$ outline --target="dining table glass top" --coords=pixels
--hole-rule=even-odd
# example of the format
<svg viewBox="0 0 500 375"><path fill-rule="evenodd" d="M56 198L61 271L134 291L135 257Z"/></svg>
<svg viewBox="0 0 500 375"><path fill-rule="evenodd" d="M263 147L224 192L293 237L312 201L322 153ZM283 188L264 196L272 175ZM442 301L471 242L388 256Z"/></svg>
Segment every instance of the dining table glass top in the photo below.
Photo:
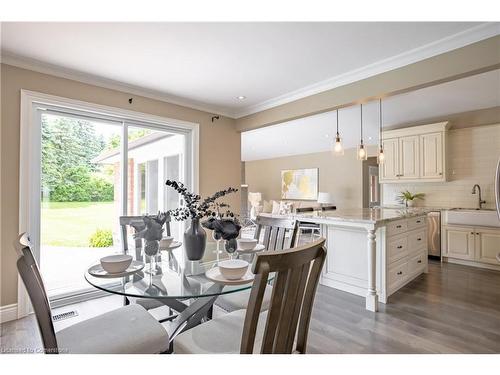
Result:
<svg viewBox="0 0 500 375"><path fill-rule="evenodd" d="M224 250L224 245L221 240L218 251L216 242L207 242L206 248L203 258L198 261L189 261L186 256L183 245L175 249L161 251L152 273L148 257L144 256L145 260L141 259L141 255L134 254L135 250L129 252L135 259L145 261L145 267L129 276L105 279L110 281L103 284L103 278L93 276L87 271L84 276L88 283L97 288L108 292L134 298L169 299L175 299L179 300L193 298L213 296L238 292L252 288L252 281L245 284L235 285L229 285L212 281L206 277L205 272L216 266L218 261L227 259L231 256ZM97 258L95 264L100 263Z"/></svg>

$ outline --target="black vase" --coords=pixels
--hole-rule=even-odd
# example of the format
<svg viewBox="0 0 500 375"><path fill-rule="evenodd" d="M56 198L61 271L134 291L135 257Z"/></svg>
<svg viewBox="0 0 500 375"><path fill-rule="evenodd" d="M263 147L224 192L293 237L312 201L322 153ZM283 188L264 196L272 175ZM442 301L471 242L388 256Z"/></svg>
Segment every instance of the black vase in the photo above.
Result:
<svg viewBox="0 0 500 375"><path fill-rule="evenodd" d="M188 260L194 261L202 259L205 251L206 241L206 233L200 224L200 220L197 218L191 220L191 224L189 228L185 231L184 236L184 244L185 250Z"/></svg>

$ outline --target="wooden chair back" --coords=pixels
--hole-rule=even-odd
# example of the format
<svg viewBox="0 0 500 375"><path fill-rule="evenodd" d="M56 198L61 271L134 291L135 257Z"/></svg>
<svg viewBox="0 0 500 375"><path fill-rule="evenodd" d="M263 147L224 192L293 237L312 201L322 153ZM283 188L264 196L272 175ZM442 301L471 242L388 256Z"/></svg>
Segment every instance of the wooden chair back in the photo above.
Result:
<svg viewBox="0 0 500 375"><path fill-rule="evenodd" d="M58 346L54 326L52 320L52 314L50 305L42 277L40 273L39 268L31 250L31 246L27 234L22 234L15 243L15 247L18 253L17 268L25 286L34 309L37 321L40 331L45 353L58 354Z"/></svg>
<svg viewBox="0 0 500 375"><path fill-rule="evenodd" d="M258 216L256 220L257 227L256 229L254 238L259 241L262 233L263 233L263 238L262 243L265 247L266 250L281 250L294 247L296 245L298 226L298 224L296 220L281 218L275 218L260 216ZM291 234L287 242L287 233Z"/></svg>
<svg viewBox="0 0 500 375"><path fill-rule="evenodd" d="M135 233L145 229L145 225L143 220L143 216L120 216L119 220L121 231L122 250L124 254L129 254L130 250L128 240L128 229L133 228ZM139 260L143 260L142 253L142 239L138 238L134 240L134 247L133 249L135 253L135 259ZM171 236L171 232L170 223L171 219L169 215L165 224L166 228L166 232L167 236Z"/></svg>
<svg viewBox="0 0 500 375"><path fill-rule="evenodd" d="M298 213L307 212L314 212L314 208L312 207L298 207L300 208L296 208L296 212Z"/></svg>
<svg viewBox="0 0 500 375"><path fill-rule="evenodd" d="M270 273L275 273L274 285L266 321L262 344L260 352L264 354L290 354L295 350L300 353L305 353L312 308L319 279L326 256L325 239L319 240L298 248L276 252L265 252L257 254L252 266L252 271L256 275L252 287L244 324L240 350L242 354L253 354L256 332L263 299Z"/></svg>
<svg viewBox="0 0 500 375"><path fill-rule="evenodd" d="M334 205L324 205L326 206L322 206L321 209L323 211L336 210L336 206Z"/></svg>

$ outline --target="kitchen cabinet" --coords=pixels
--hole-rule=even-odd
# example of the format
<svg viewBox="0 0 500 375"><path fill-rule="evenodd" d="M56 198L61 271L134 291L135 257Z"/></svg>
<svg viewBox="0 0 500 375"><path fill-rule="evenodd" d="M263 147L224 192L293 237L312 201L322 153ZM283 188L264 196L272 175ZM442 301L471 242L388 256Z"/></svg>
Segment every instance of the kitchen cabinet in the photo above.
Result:
<svg viewBox="0 0 500 375"><path fill-rule="evenodd" d="M400 171L399 178L402 180L409 180L417 179L420 177L419 142L419 136L408 136L406 137L399 138L399 153Z"/></svg>
<svg viewBox="0 0 500 375"><path fill-rule="evenodd" d="M420 136L420 161L421 173L420 177L424 179L430 179L437 180L442 179L444 174L443 167L443 161L444 157L443 150L444 136L442 132L438 132L436 133L424 134Z"/></svg>
<svg viewBox="0 0 500 375"><path fill-rule="evenodd" d="M493 264L498 265L496 256L500 250L500 229L474 227L470 226L463 226L447 225L444 230L445 236L443 240L443 256L450 258Z"/></svg>
<svg viewBox="0 0 500 375"><path fill-rule="evenodd" d="M382 135L383 139L382 143L384 148L385 160L381 166L380 181L382 183L423 182L433 182L446 181L446 134L448 127L448 122L418 126L388 131L384 131Z"/></svg>
<svg viewBox="0 0 500 375"><path fill-rule="evenodd" d="M397 180L399 176L399 141L397 138L383 140L383 144L385 159L383 164L381 164L381 172L379 170L380 180Z"/></svg>
<svg viewBox="0 0 500 375"><path fill-rule="evenodd" d="M476 229L475 234L476 259L478 262L487 263L498 265L498 261L495 256L500 252L500 230L486 229Z"/></svg>
<svg viewBox="0 0 500 375"><path fill-rule="evenodd" d="M474 228L468 227L448 226L445 230L445 235L444 240L445 248L443 252L443 255L454 258L468 260L474 260L475 235Z"/></svg>

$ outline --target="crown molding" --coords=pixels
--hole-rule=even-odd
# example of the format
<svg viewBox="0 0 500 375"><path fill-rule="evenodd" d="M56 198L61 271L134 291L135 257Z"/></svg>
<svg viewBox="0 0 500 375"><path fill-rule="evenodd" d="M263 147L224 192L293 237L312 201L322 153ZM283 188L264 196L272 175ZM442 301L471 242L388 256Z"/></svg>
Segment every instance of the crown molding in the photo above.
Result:
<svg viewBox="0 0 500 375"><path fill-rule="evenodd" d="M323 92L377 75L392 70L456 49L469 45L494 36L500 35L500 23L488 22L452 35L422 46L360 68L316 83L243 109L235 113L236 119L246 116Z"/></svg>
<svg viewBox="0 0 500 375"><path fill-rule="evenodd" d="M145 88L94 75L71 69L66 68L18 55L6 50L1 50L0 57L1 64L11 65L16 67L75 81L100 87L141 96L160 101L210 113L222 115L233 119L235 114L226 109L187 99L168 94L160 91L147 89Z"/></svg>
<svg viewBox="0 0 500 375"><path fill-rule="evenodd" d="M472 28L400 54L319 82L242 109L233 109L215 106L201 102L179 97L160 91L145 88L66 68L17 55L5 50L1 50L0 59L2 63L42 73L73 80L88 84L141 96L185 107L210 113L219 114L231 118L236 119L250 115L281 105L358 81L444 53L463 47L500 34L500 23L494 22L487 22Z"/></svg>

